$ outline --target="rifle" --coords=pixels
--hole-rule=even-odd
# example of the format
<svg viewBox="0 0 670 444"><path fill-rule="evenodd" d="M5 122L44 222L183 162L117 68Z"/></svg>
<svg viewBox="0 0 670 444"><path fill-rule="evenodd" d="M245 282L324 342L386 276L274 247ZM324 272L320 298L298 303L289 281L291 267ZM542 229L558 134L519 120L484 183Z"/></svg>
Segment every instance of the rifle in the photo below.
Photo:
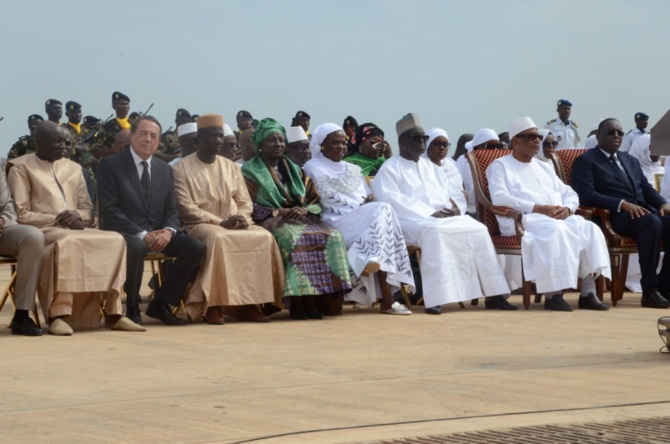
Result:
<svg viewBox="0 0 670 444"><path fill-rule="evenodd" d="M4 120L4 116L2 117L0 117L0 121Z"/></svg>
<svg viewBox="0 0 670 444"><path fill-rule="evenodd" d="M150 110L151 110L154 105L154 103L151 103L148 109L143 113L141 113L141 116L146 116Z"/></svg>
<svg viewBox="0 0 670 444"><path fill-rule="evenodd" d="M85 137L79 137L78 143L79 142L88 143L89 140L97 136L98 133L100 128L102 127L112 119L115 115L116 114L111 114L104 122L100 123L99 123L98 127L95 131L91 131L84 136Z"/></svg>

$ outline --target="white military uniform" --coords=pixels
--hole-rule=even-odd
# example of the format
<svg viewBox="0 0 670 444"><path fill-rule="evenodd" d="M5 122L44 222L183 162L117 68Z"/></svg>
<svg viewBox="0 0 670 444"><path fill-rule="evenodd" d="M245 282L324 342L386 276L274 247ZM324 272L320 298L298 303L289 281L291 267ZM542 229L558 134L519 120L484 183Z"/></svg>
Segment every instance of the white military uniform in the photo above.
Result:
<svg viewBox="0 0 670 444"><path fill-rule="evenodd" d="M628 152L636 139L645 134L645 131L636 127L629 131L624 137L622 141L620 146L619 151L624 152Z"/></svg>
<svg viewBox="0 0 670 444"><path fill-rule="evenodd" d="M544 128L550 130L554 136L554 138L558 143L557 150L577 148L581 140L578 134L576 122L569 120L567 125L559 119L553 119L548 121Z"/></svg>

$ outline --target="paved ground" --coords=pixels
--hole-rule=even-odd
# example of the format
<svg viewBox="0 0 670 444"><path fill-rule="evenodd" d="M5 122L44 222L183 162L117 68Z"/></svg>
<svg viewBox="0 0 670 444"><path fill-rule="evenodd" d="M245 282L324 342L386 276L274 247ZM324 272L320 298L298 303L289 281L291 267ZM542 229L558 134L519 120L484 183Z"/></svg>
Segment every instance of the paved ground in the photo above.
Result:
<svg viewBox="0 0 670 444"><path fill-rule="evenodd" d="M535 426L632 420L670 416L669 355L659 354L662 343L656 332L656 320L667 311L639 308L639 297L628 293L618 307L604 313L581 311L570 313L545 312L535 303L530 311L492 312L480 306L463 309L451 305L441 317L418 312L406 318L380 315L370 310L346 309L344 316L318 321L290 321L284 313L265 326L231 321L222 327L197 324L185 327L166 327L147 320L147 333L128 333L99 330L77 331L73 337L13 337L5 327L11 315L11 306L0 312L0 376L0 442L172 442L189 443L278 442L316 443L365 442ZM576 305L575 293L565 298Z"/></svg>

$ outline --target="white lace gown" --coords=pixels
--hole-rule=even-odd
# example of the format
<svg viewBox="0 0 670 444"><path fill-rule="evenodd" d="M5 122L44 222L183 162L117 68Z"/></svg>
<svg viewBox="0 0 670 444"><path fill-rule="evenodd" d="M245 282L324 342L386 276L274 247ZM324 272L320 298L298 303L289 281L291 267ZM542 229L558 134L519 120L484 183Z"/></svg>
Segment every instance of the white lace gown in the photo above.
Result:
<svg viewBox="0 0 670 444"><path fill-rule="evenodd" d="M397 291L402 283L407 284L415 290L414 280L404 238L398 220L392 207L386 203L376 202L364 203L370 192L358 166L345 162L335 162L319 154L304 165L305 173L313 180L318 191L323 209L322 218L323 222L336 228L343 234L348 251L348 257L351 269L357 279L354 290L344 298L369 306L381 297L377 275L360 276L369 261L379 262L381 270L387 273L387 281L393 292Z"/></svg>

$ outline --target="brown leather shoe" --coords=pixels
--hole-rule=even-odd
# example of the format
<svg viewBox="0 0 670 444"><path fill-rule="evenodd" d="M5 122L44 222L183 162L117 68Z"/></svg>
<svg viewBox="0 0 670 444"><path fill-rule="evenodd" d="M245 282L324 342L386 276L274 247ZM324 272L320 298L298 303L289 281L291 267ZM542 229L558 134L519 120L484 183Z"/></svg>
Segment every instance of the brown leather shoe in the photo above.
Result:
<svg viewBox="0 0 670 444"><path fill-rule="evenodd" d="M220 307L216 306L208 308L206 313L204 317L203 317L205 322L211 325L221 325L225 324L225 320L222 314Z"/></svg>
<svg viewBox="0 0 670 444"><path fill-rule="evenodd" d="M247 322L270 322L270 317L263 315L255 306L251 305L246 305L241 308L239 314L239 320Z"/></svg>

